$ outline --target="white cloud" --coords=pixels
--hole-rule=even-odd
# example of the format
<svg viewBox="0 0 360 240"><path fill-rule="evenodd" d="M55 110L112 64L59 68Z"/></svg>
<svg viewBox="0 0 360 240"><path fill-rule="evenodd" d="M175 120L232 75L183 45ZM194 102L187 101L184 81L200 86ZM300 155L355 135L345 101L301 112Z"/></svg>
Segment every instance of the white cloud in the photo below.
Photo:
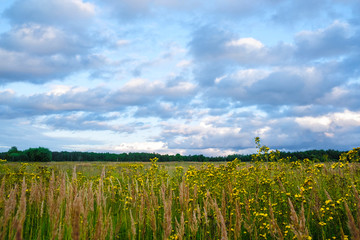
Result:
<svg viewBox="0 0 360 240"><path fill-rule="evenodd" d="M314 132L323 132L328 131L332 122L331 118L327 116L322 116L320 117L301 117L295 118L295 121L303 128L309 129L310 130Z"/></svg>
<svg viewBox="0 0 360 240"><path fill-rule="evenodd" d="M175 65L180 68L189 67L187 66L191 65L192 61L187 60L183 60L179 62Z"/></svg>
<svg viewBox="0 0 360 240"><path fill-rule="evenodd" d="M122 39L116 41L116 45L120 47L120 46L124 46L129 44L132 42L130 40Z"/></svg>
<svg viewBox="0 0 360 240"><path fill-rule="evenodd" d="M16 51L21 52L40 55L75 54L81 53L85 51L89 48L88 43L83 42L76 34L69 33L62 30L58 28L51 26L45 26L37 24L25 24L16 27L7 33L3 34L1 41L2 45L9 49Z"/></svg>
<svg viewBox="0 0 360 240"><path fill-rule="evenodd" d="M336 133L340 133L344 131L348 131L350 129L354 127L360 127L360 112L355 112L347 110L340 112L330 113L322 116L314 117L307 116L305 117L298 117L294 119L302 128L308 129L314 132L325 132L328 136L332 136Z"/></svg>
<svg viewBox="0 0 360 240"><path fill-rule="evenodd" d="M17 0L10 8L5 11L5 15L9 18L12 23L20 24L30 22L44 24L53 24L61 26L68 28L72 28L74 27L78 29L85 26L84 24L89 24L92 19L95 15L95 4L88 2L84 2L81 0L26 0L28 1Z"/></svg>
<svg viewBox="0 0 360 240"><path fill-rule="evenodd" d="M340 127L349 129L353 127L359 127L360 125L360 112L355 112L347 110L343 111L345 112L338 113L334 113L332 114L333 118L333 121L336 125Z"/></svg>
<svg viewBox="0 0 360 240"><path fill-rule="evenodd" d="M257 40L253 38L239 38L241 39L233 40L232 40L226 43L226 46L231 47L242 47L246 49L251 51L252 50L258 50L263 48L264 46L264 44Z"/></svg>

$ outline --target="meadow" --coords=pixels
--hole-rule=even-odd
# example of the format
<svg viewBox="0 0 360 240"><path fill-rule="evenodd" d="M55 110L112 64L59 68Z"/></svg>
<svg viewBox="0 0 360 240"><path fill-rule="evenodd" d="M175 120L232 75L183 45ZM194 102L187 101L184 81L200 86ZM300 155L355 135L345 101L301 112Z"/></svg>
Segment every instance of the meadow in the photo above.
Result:
<svg viewBox="0 0 360 240"><path fill-rule="evenodd" d="M148 163L81 162L33 163L14 163L0 160L0 239L244 239L360 239L360 180L359 149L355 149L341 156L338 162L316 163L308 159L301 161L292 161L288 159L276 159L276 152L268 152L266 148L259 148L258 154L254 155L254 161L250 163L243 163L236 159L231 162L215 163L188 163L184 162L158 163L155 157Z"/></svg>

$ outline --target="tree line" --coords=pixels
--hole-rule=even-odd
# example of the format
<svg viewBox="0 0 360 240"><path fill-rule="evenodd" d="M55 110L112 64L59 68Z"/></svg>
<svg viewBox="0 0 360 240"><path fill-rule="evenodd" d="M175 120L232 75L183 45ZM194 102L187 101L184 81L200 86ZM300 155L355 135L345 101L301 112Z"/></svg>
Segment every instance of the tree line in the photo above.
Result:
<svg viewBox="0 0 360 240"><path fill-rule="evenodd" d="M132 153L122 153L118 154L112 153L78 152L71 152L63 151L59 152L55 151L53 152L44 147L32 148L22 151L18 150L17 147L12 147L6 152L0 153L0 159L5 159L9 161L20 162L38 162L61 161L101 161L124 162L145 162L150 161L151 158L157 157L159 162L181 161L196 162L209 162L232 161L236 158L243 162L250 162L252 159L252 154L243 155L241 154L237 154L225 156L218 156L214 157L201 155L190 155L184 156L179 154L173 155L153 153L136 152ZM345 151L329 150L308 150L310 151L290 152L280 152L280 158L288 159L291 161L302 160L306 158L317 162L338 161L340 156Z"/></svg>

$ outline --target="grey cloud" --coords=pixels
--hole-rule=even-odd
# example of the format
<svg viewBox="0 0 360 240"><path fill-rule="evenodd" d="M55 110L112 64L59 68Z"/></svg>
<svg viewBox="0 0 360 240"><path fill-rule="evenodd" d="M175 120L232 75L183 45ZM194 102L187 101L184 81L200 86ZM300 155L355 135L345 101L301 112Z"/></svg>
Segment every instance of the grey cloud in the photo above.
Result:
<svg viewBox="0 0 360 240"><path fill-rule="evenodd" d="M113 120L119 119L121 122L121 116L113 117L107 117L101 114L97 115L93 113L76 112L74 113L52 115L48 116L41 122L55 129L61 129L74 131L75 130L89 130L96 131L107 130L119 133L125 133L130 134L135 132L135 131L144 129L144 123L140 122L135 122L128 124L109 123L110 120L115 121Z"/></svg>
<svg viewBox="0 0 360 240"><path fill-rule="evenodd" d="M356 27L337 21L326 28L313 31L301 32L295 36L295 45L280 43L270 48L253 38L240 38L234 37L235 34L227 33L221 30L207 27L197 30L189 44L195 67L194 72L195 79L203 88L203 101L216 103L225 100L234 103L239 102L243 106L261 105L265 109L272 106L273 110L266 109L275 113L278 106L305 106L313 103L326 107L331 101L323 101L325 95L329 93L332 89L345 83L354 78L358 78L359 73L358 66L360 62L360 55L354 50L359 48L359 33L355 31ZM351 107L341 101L334 107L338 108L343 103L343 107ZM209 107L217 108L215 104L208 104Z"/></svg>
<svg viewBox="0 0 360 240"><path fill-rule="evenodd" d="M151 82L146 80L140 79L133 79L120 89L114 93L114 97L117 102L121 102L134 105L148 102L152 102L159 98L163 100L170 101L187 100L196 94L197 89L195 85L189 82L185 82L183 81L179 82L175 85L168 86L166 83L159 81Z"/></svg>
<svg viewBox="0 0 360 240"><path fill-rule="evenodd" d="M0 119L0 131L4 137L0 139L0 145L13 146L17 146L20 150L24 150L33 147L37 147L41 146L46 147L51 147L51 151L58 151L65 150L61 148L62 145L81 144L101 144L101 142L89 139L77 138L75 139L70 136L66 137L58 137L54 138L46 135L43 128L38 126L34 125L34 122L24 118L20 118L15 120ZM20 136L21 141L18 140Z"/></svg>
<svg viewBox="0 0 360 240"><path fill-rule="evenodd" d="M292 26L299 23L301 21L313 21L314 19L318 19L318 21L325 19L330 16L333 17L339 15L338 11L336 11L336 7L339 6L334 3L337 1L329 0L319 0L315 1L307 0L294 0L290 2L288 1L277 1L280 3L276 7L271 16L271 20L282 25Z"/></svg>
<svg viewBox="0 0 360 240"><path fill-rule="evenodd" d="M1 47L10 51L23 52L28 54L43 55L54 55L58 54L69 55L84 54L92 47L89 41L85 41L85 39L76 34L64 31L58 28L52 26L33 24L24 24L16 26L8 32L4 33L0 36L0 45Z"/></svg>
<svg viewBox="0 0 360 240"><path fill-rule="evenodd" d="M230 98L234 101L239 101L243 106L254 105L263 105L264 107L271 106L275 108L285 105L292 106L305 106L313 103L326 106L329 102L322 101L321 99L334 88L347 82L349 80L343 77L347 74L342 74L339 68L339 64L326 64L317 65L310 67L290 67L276 68L271 71L267 70L262 73L261 69L248 71L256 71L252 76L244 72L239 72L242 74L237 74L226 76L211 88L209 88L209 95L218 98ZM346 103L343 107L349 106ZM243 73L245 76L241 77Z"/></svg>
<svg viewBox="0 0 360 240"><path fill-rule="evenodd" d="M100 113L108 111L118 111L123 110L128 107L139 107L150 106L155 103L165 101L169 104L179 102L189 102L196 93L196 90L191 83L181 82L168 88L165 83L157 82L153 83L143 80L134 80L121 88L116 90L111 90L106 88L80 89L75 87L60 95L52 93L46 94L38 94L30 96L18 96L10 92L5 92L0 98L0 107L6 109L8 113L4 117L15 116L13 117L28 116L62 113L68 112L79 111L97 112ZM168 106L165 102L163 106ZM154 116L157 117L156 114L154 111Z"/></svg>
<svg viewBox="0 0 360 240"><path fill-rule="evenodd" d="M43 24L47 24L59 26L67 28L72 28L81 29L84 25L90 23L95 14L95 6L91 3L80 0L16 0L12 6L3 13L13 24L22 24L30 22Z"/></svg>
<svg viewBox="0 0 360 240"><path fill-rule="evenodd" d="M314 131L308 128L299 125L294 117L285 117L275 118L271 116L258 116L248 117L232 115L219 115L217 121L203 125L175 125L167 124L163 126L163 130L159 139L163 141L167 142L169 149L221 149L222 152L229 150L238 152L255 147L253 140L255 136L260 136L263 144L268 146L273 149L278 149L287 151L317 149L338 149L343 150L354 142L347 139L345 143L338 143L339 137L350 134L356 137L360 134L360 127L343 127L333 128L327 136L323 131Z"/></svg>
<svg viewBox="0 0 360 240"><path fill-rule="evenodd" d="M142 20L147 17L152 16L161 15L167 12L172 11L173 15L177 12L190 12L194 9L201 9L204 5L202 1L198 0L185 1L173 0L157 0L153 1L149 0L125 0L121 1L111 0L107 0L105 1L109 8L109 12L115 17L122 21L126 22L136 20Z"/></svg>
<svg viewBox="0 0 360 240"><path fill-rule="evenodd" d="M193 56L195 66L194 70L195 80L199 82L202 86L211 86L215 83L216 78L220 78L227 74L228 72L240 67L254 67L256 68L270 66L285 66L293 64L295 61L294 56L295 48L291 44L281 43L281 42L272 47L268 47L264 45L259 41L253 38L244 37L240 38L236 36L236 34L228 32L212 26L206 26L198 29L193 33L192 38L188 45L189 45L190 54Z"/></svg>
<svg viewBox="0 0 360 240"><path fill-rule="evenodd" d="M266 11L271 5L271 4L276 1L256 0L252 1L242 0L224 0L215 5L214 10L215 12L219 12L223 14L231 15L238 18L245 17L251 15L255 12L258 14Z"/></svg>
<svg viewBox="0 0 360 240"><path fill-rule="evenodd" d="M311 31L305 31L298 33L295 37L295 41L297 48L296 55L302 58L311 59L333 57L340 57L344 54L347 54L359 47L358 46L358 39L353 39L349 32L349 26L344 23L339 22L335 22L330 26L325 29L321 29L317 31L309 32Z"/></svg>
<svg viewBox="0 0 360 240"><path fill-rule="evenodd" d="M195 60L196 67L194 70L195 80L203 86L211 86L214 82L216 77L221 77L225 71L227 64L230 61L224 58L225 46L226 42L231 39L231 35L223 31L213 27L209 26L205 26L198 29L193 33L193 37L189 43L190 52L193 56Z"/></svg>
<svg viewBox="0 0 360 240"><path fill-rule="evenodd" d="M94 54L94 49L100 42L103 46L109 40L100 35L91 33L91 23L95 16L95 6L91 3L80 0L51 0L47 1L43 0L28 0L24 1L16 1L2 14L9 19L11 24L11 29L0 35L0 58L8 60L0 66L0 82L4 84L11 82L22 81L37 83L43 83L50 80L61 79L76 72L90 69L94 71L98 70L104 66L104 58L100 55Z"/></svg>
<svg viewBox="0 0 360 240"><path fill-rule="evenodd" d="M225 44L233 37L230 33L212 26L203 26L193 32L192 38L188 45L191 53L198 59L207 60L215 60L221 58L225 50Z"/></svg>
<svg viewBox="0 0 360 240"><path fill-rule="evenodd" d="M359 70L360 60L360 55L359 51L358 51L351 53L349 56L339 63L338 69L341 74L344 75L341 77L345 78L350 79L358 78L360 74L360 68Z"/></svg>
<svg viewBox="0 0 360 240"><path fill-rule="evenodd" d="M186 104L189 101L185 101L180 103L167 102L155 101L157 102L152 102L152 103L145 106L139 106L136 111L134 115L136 117L155 117L159 118L163 120L170 119L181 119L179 120L190 119L195 118L191 105Z"/></svg>
<svg viewBox="0 0 360 240"><path fill-rule="evenodd" d="M344 108L344 107L350 110L356 111L360 110L360 83L358 82L352 82L350 83L334 87L328 92L322 98L318 100L319 103L329 105L336 107Z"/></svg>
<svg viewBox="0 0 360 240"><path fill-rule="evenodd" d="M307 135L307 133L293 130L299 126L292 119L282 118L283 119L271 120L266 117L260 117L252 116L251 118L243 116L239 117L232 115L219 115L216 121L202 125L180 125L164 124L160 139L167 142L169 149L206 149L215 148L224 150L238 151L256 147L253 140L255 136L261 136L263 143L267 144L274 148L281 146L291 148L295 146L300 142L300 146L304 148L309 147L313 138L299 138ZM267 130L262 133L258 130L263 128Z"/></svg>
<svg viewBox="0 0 360 240"><path fill-rule="evenodd" d="M62 95L48 94L38 94L30 96L17 96L14 94L0 102L0 106L10 107L12 111L14 118L19 117L29 117L39 115L52 114L65 112L82 111L103 111L108 109L106 102L107 96L109 92L108 90L98 88L87 91L80 91L77 89L72 89Z"/></svg>
<svg viewBox="0 0 360 240"><path fill-rule="evenodd" d="M0 48L0 59L7 59L0 66L0 83L4 84L11 82L22 81L36 83L41 83L58 78L62 78L72 73L91 68L96 68L102 65L103 60L100 56L96 55L73 56L69 57L59 54L48 56L36 56L21 52L10 51Z"/></svg>
<svg viewBox="0 0 360 240"><path fill-rule="evenodd" d="M137 117L151 117L156 116L162 119L176 118L176 114L177 116L179 112L179 108L171 104L167 104L159 102L154 103L148 106L139 106L134 116ZM181 110L184 111L184 109Z"/></svg>
<svg viewBox="0 0 360 240"><path fill-rule="evenodd" d="M290 72L275 72L269 76L257 82L247 89L245 96L240 100L245 101L252 99L255 104L281 104L306 104L309 99L304 97L306 92L304 80L299 76Z"/></svg>

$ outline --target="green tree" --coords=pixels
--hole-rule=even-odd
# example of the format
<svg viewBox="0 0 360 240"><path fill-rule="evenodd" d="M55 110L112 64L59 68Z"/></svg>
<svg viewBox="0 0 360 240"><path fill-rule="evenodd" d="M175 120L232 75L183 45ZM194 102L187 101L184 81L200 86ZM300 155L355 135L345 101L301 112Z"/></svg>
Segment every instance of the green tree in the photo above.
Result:
<svg viewBox="0 0 360 240"><path fill-rule="evenodd" d="M45 162L52 161L52 154L50 150L46 148L40 147L38 148L31 148L25 151L29 159L29 161L36 162L34 161Z"/></svg>
<svg viewBox="0 0 360 240"><path fill-rule="evenodd" d="M11 147L8 151L8 154L17 153L19 152L16 146Z"/></svg>
<svg viewBox="0 0 360 240"><path fill-rule="evenodd" d="M6 159L9 161L18 161L16 162L23 161L28 161L28 159L27 155L23 152L18 150L17 147L14 146L10 148L6 154Z"/></svg>

